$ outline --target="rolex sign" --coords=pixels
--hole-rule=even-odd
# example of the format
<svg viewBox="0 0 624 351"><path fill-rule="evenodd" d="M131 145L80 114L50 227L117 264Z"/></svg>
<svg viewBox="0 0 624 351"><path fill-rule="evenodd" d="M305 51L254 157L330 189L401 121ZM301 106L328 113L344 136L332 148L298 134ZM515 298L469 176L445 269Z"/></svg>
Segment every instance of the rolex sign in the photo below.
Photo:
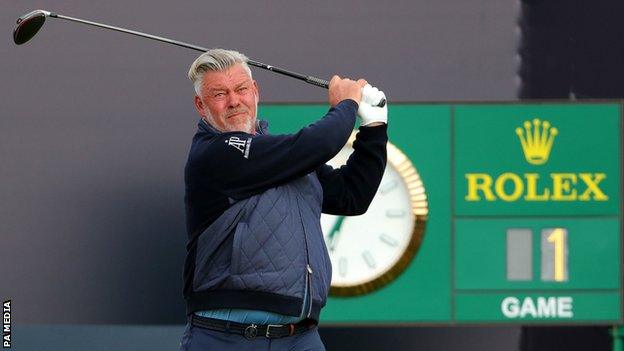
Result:
<svg viewBox="0 0 624 351"><path fill-rule="evenodd" d="M616 105L544 105L525 105L457 106L455 123L456 163L455 182L458 190L455 195L458 214L509 215L529 215L618 214L619 169L618 165L619 113Z"/></svg>
<svg viewBox="0 0 624 351"><path fill-rule="evenodd" d="M454 111L454 168L455 305L456 320L466 322L487 321L527 323L621 320L620 261L620 150L621 106L617 104L544 104L458 105Z"/></svg>

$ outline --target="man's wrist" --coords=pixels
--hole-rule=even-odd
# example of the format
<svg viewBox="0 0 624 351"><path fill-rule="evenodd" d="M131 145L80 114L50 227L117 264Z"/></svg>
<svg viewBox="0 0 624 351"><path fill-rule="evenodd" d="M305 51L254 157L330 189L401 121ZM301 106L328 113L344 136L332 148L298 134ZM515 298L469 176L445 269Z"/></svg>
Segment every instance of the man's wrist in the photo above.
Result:
<svg viewBox="0 0 624 351"><path fill-rule="evenodd" d="M365 128L369 127L373 127L380 126L385 124L387 123L381 122L373 122L364 126L361 126Z"/></svg>
<svg viewBox="0 0 624 351"><path fill-rule="evenodd" d="M348 102L352 104L356 107L359 107L359 103L354 99L350 98L348 98L341 101L342 102Z"/></svg>

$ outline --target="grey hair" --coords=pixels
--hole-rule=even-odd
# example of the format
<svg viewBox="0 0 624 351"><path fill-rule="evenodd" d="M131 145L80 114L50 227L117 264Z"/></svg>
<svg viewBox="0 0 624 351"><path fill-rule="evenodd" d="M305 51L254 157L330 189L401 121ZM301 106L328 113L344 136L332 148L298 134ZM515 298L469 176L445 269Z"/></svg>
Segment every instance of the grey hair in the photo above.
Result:
<svg viewBox="0 0 624 351"><path fill-rule="evenodd" d="M247 72L250 78L252 78L252 74L248 64L247 66L248 57L238 51L215 48L216 49L211 49L201 55L194 61L190 67L188 74L189 79L193 82L194 88L197 95L201 97L201 86L203 79L204 73L210 71L223 71L237 64L242 64L243 67Z"/></svg>

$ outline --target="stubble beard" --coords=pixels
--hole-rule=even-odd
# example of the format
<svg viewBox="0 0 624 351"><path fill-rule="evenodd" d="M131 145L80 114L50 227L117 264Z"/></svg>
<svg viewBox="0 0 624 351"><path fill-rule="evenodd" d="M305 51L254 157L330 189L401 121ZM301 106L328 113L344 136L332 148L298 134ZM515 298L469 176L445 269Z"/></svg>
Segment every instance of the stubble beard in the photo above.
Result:
<svg viewBox="0 0 624 351"><path fill-rule="evenodd" d="M251 116L245 120L241 127L241 123L233 124L227 124L227 122L223 128L218 127L209 111L205 111L207 112L205 118L206 122L216 129L221 132L232 132L241 131L250 134L255 134L256 130L255 126L257 117L255 116ZM246 107L244 111L237 110L228 112L225 112L226 117L222 120L227 120L228 114L231 115L242 112L246 112L249 113L249 111ZM258 110L257 107L258 103L256 100L255 107L256 115Z"/></svg>

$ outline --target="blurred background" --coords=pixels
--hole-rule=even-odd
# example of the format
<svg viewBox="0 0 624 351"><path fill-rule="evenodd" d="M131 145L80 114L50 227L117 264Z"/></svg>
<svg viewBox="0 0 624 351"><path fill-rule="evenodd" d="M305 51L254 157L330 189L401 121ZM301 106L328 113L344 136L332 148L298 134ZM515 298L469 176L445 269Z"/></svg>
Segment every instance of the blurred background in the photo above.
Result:
<svg viewBox="0 0 624 351"><path fill-rule="evenodd" d="M11 36L17 17L37 8L175 39L207 47L221 47L238 50L258 61L325 79L334 74L365 79L384 90L391 103L428 102L520 101L526 99L619 99L624 97L624 27L621 23L624 2L613 0L498 1L494 0L437 1L423 0L382 3L374 1L233 1L213 3L198 1L111 1L106 2L3 0L0 15L0 117L0 297L12 300L13 339L16 350L176 349L185 323L182 274L186 240L183 195L183 169L198 117L192 105L193 89L185 74L198 52L123 34L51 19L31 42L16 47ZM409 324L380 327L320 327L327 349L378 350L390 346L395 350L538 350L575 349L610 350L611 342L607 326L543 327L523 328L519 325L464 326ZM261 103L326 103L326 90L257 69L253 73L260 86Z"/></svg>

